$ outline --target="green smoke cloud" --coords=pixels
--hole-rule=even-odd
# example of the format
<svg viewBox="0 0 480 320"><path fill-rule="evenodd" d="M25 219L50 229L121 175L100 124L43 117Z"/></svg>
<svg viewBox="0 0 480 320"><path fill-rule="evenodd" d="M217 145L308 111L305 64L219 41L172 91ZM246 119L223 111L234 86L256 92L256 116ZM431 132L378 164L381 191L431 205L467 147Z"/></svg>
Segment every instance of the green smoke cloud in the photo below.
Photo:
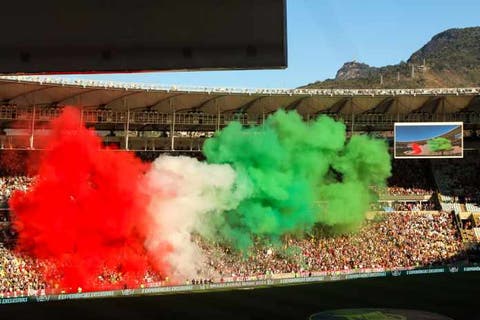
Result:
<svg viewBox="0 0 480 320"><path fill-rule="evenodd" d="M434 152L447 151L452 149L452 145L450 140L446 138L442 137L436 137L438 138L431 139L427 141L428 148L432 151Z"/></svg>
<svg viewBox="0 0 480 320"><path fill-rule="evenodd" d="M367 136L354 136L347 142L345 125L326 116L321 116L315 121L305 123L295 111L287 113L281 110L270 116L262 126L247 128L243 128L238 122L233 122L204 143L204 153L209 163L229 164L236 170L235 197L237 202L239 193L243 195L236 209L222 212L214 217L212 222L219 237L241 250L246 249L251 245L254 238L262 238L274 242L287 233L302 233L311 230L315 224L319 223L330 226L355 226L362 222L374 195L370 192L369 185L384 185L391 172L390 156L385 141L373 139Z"/></svg>

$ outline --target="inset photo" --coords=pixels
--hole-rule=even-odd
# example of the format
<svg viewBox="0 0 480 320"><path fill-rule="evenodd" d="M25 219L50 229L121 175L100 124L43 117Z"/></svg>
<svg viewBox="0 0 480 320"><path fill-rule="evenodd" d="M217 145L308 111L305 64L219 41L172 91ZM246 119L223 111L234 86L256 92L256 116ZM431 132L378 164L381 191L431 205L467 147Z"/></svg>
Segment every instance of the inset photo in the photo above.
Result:
<svg viewBox="0 0 480 320"><path fill-rule="evenodd" d="M394 130L394 158L463 158L463 122L439 122L425 123L395 123Z"/></svg>

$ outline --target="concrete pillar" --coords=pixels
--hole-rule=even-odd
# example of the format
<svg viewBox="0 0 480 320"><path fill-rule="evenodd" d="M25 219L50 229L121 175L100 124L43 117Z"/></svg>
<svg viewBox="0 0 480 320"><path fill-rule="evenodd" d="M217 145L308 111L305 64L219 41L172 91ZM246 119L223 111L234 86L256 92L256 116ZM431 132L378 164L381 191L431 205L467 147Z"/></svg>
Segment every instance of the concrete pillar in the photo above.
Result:
<svg viewBox="0 0 480 320"><path fill-rule="evenodd" d="M173 105L171 98L169 101L171 109L173 110L173 115L172 119L170 135L171 141L171 151L174 151L175 149L175 143L174 139L175 131L175 126L176 116L175 109Z"/></svg>
<svg viewBox="0 0 480 320"><path fill-rule="evenodd" d="M30 149L34 149L34 135L35 125L36 107L34 103L32 113L31 129L31 133L29 141L30 145Z"/></svg>

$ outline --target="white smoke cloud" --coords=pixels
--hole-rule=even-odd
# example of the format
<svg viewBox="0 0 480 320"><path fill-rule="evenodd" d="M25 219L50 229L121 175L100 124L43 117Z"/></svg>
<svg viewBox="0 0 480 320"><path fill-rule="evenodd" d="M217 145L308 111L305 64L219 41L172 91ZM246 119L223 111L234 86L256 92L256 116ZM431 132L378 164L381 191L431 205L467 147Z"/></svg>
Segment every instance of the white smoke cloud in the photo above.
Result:
<svg viewBox="0 0 480 320"><path fill-rule="evenodd" d="M238 205L241 195L233 196L232 191L236 176L235 171L228 165L208 164L189 157L181 157L161 156L153 162L151 169L147 174L148 189L154 192L148 209L153 219L155 226L150 230L154 230L146 241L146 248L153 250L160 245L167 243L172 247L171 253L162 258L172 267L173 277L177 279L188 279L204 274L205 260L199 247L192 238L192 233L208 234L208 220L214 215L220 216L222 211L234 208Z"/></svg>

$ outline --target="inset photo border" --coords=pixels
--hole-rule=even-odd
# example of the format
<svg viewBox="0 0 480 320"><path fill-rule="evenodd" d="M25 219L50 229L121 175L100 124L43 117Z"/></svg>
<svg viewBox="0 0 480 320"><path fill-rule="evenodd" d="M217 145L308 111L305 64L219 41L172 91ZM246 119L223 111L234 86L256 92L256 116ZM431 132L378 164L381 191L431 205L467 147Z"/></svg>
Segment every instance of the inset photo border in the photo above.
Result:
<svg viewBox="0 0 480 320"><path fill-rule="evenodd" d="M422 158L463 158L464 145L463 140L463 122L399 122L394 124L394 158L399 159Z"/></svg>

